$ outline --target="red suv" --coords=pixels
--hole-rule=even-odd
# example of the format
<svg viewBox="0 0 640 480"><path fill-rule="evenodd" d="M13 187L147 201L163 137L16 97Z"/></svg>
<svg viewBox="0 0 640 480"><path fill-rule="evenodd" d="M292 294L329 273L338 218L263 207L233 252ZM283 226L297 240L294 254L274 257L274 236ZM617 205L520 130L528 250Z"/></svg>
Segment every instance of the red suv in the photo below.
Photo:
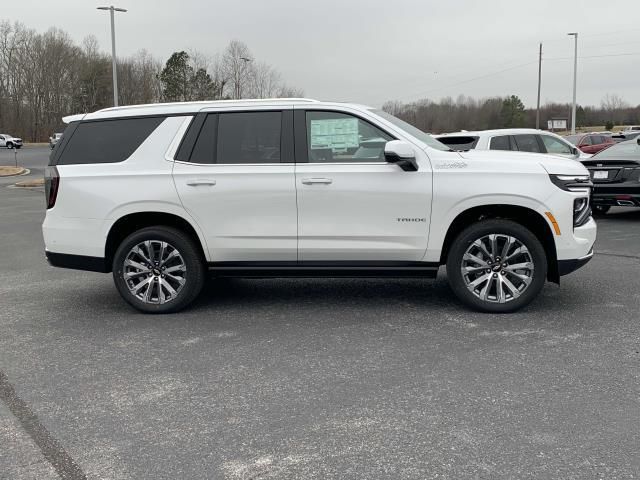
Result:
<svg viewBox="0 0 640 480"><path fill-rule="evenodd" d="M577 147L583 152L589 154L594 154L603 150L616 143L612 137L608 135L591 133L589 134L582 134L567 136L566 140L570 142Z"/></svg>

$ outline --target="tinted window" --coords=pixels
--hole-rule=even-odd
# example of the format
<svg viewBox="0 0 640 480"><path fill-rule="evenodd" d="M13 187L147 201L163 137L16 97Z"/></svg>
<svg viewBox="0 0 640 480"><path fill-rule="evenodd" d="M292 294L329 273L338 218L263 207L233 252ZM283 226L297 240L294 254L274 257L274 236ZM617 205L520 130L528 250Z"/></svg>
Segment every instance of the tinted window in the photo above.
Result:
<svg viewBox="0 0 640 480"><path fill-rule="evenodd" d="M309 162L314 163L337 162L375 162L384 161L384 147L387 141L393 140L391 136L369 123L357 117L342 113L330 112L308 111L306 115L308 155Z"/></svg>
<svg viewBox="0 0 640 480"><path fill-rule="evenodd" d="M519 151L528 152L540 153L541 151L539 144L535 135L531 135L514 135L514 138Z"/></svg>
<svg viewBox="0 0 640 480"><path fill-rule="evenodd" d="M190 161L196 163L206 164L215 162L216 142L218 119L217 115L212 114L207 116L201 128L200 133L194 146L191 154Z"/></svg>
<svg viewBox="0 0 640 480"><path fill-rule="evenodd" d="M246 164L277 163L281 162L281 130L282 116L281 112L241 112L235 113L209 114L205 119L190 157L190 162L205 164Z"/></svg>
<svg viewBox="0 0 640 480"><path fill-rule="evenodd" d="M436 139L440 142L448 146L453 150L462 151L474 149L477 143L478 143L479 137L475 136L447 136Z"/></svg>
<svg viewBox="0 0 640 480"><path fill-rule="evenodd" d="M592 145L591 137L590 136L586 136L580 141L580 145Z"/></svg>
<svg viewBox="0 0 640 480"><path fill-rule="evenodd" d="M280 162L281 112L247 112L245 113L228 113L218 115L218 127L216 157L216 163L225 164L276 163Z"/></svg>
<svg viewBox="0 0 640 480"><path fill-rule="evenodd" d="M492 138L490 142L490 150L511 150L510 139L508 135L498 136Z"/></svg>
<svg viewBox="0 0 640 480"><path fill-rule="evenodd" d="M151 118L123 119L86 122L82 122L78 125L61 154L58 164L80 164L103 163L115 163L125 161L138 148L164 119L164 117L155 117Z"/></svg>
<svg viewBox="0 0 640 480"><path fill-rule="evenodd" d="M547 135L541 135L542 140L548 153L553 154L572 154L571 147L564 142L554 137Z"/></svg>

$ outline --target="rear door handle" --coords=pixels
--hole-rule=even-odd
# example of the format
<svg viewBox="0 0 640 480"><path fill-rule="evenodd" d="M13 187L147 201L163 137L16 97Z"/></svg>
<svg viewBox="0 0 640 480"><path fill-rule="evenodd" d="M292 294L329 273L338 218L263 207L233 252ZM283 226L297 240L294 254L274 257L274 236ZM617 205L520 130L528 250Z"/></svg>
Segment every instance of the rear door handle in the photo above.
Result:
<svg viewBox="0 0 640 480"><path fill-rule="evenodd" d="M213 180L206 180L202 179L202 180L197 179L187 182L188 187L189 186L215 186L217 181Z"/></svg>
<svg viewBox="0 0 640 480"><path fill-rule="evenodd" d="M302 180L302 184L308 185L315 184L330 184L332 183L332 179L328 178L303 178Z"/></svg>

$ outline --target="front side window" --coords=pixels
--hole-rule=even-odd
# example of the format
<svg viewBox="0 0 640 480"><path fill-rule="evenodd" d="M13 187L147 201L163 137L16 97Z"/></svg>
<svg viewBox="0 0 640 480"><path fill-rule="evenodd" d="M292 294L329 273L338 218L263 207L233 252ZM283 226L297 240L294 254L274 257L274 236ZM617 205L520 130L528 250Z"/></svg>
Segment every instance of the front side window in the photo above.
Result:
<svg viewBox="0 0 640 480"><path fill-rule="evenodd" d="M548 153L553 154L571 154L573 153L570 146L564 142L558 139L548 135L541 135L542 140Z"/></svg>
<svg viewBox="0 0 640 480"><path fill-rule="evenodd" d="M307 111L306 116L308 158L310 163L357 162L379 162L384 161L384 147L387 142L393 139L390 135L369 123L357 117L347 114L335 112L313 111Z"/></svg>
<svg viewBox="0 0 640 480"><path fill-rule="evenodd" d="M531 134L526 134L524 135L514 135L515 142L518 149L520 151L526 152L541 153L541 150L539 144L535 135Z"/></svg>
<svg viewBox="0 0 640 480"><path fill-rule="evenodd" d="M281 156L281 136L282 112L241 112L214 114L207 115L194 146L190 158L190 162L202 164L262 164L279 163Z"/></svg>
<svg viewBox="0 0 640 480"><path fill-rule="evenodd" d="M498 136L491 138L490 143L490 150L512 150L510 142L510 136L506 135L501 135L503 136Z"/></svg>

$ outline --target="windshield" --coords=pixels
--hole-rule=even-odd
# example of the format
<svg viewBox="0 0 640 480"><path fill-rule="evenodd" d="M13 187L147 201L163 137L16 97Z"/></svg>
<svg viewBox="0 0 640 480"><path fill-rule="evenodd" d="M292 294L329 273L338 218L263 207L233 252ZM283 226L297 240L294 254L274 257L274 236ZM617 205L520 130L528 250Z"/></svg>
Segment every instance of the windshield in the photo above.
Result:
<svg viewBox="0 0 640 480"><path fill-rule="evenodd" d="M640 160L640 146L636 140L632 140L619 143L605 149L591 157L592 159L603 160Z"/></svg>
<svg viewBox="0 0 640 480"><path fill-rule="evenodd" d="M436 149L444 151L452 151L449 147L443 144L428 134L408 123L382 110L375 109L371 109L372 112L388 121L429 146Z"/></svg>

